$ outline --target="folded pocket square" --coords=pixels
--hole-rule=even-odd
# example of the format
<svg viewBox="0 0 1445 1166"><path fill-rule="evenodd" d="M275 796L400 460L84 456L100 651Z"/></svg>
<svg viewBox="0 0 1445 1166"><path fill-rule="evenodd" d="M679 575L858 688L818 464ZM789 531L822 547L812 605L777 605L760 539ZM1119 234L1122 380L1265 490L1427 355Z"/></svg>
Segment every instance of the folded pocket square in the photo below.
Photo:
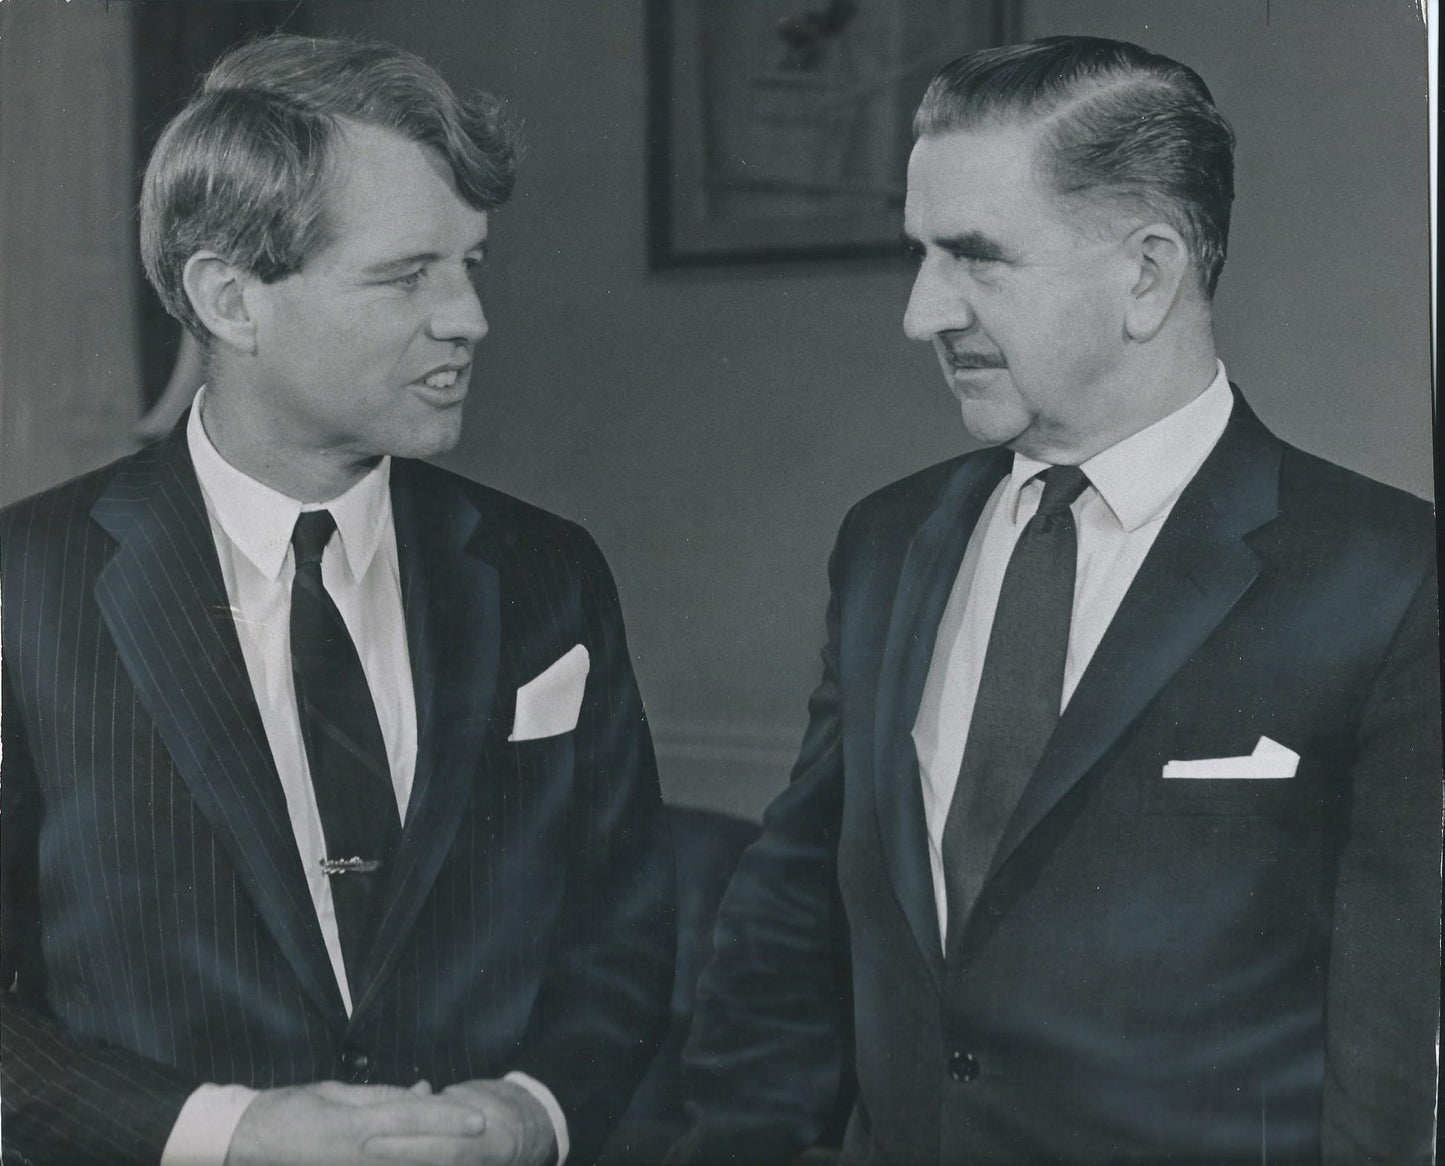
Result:
<svg viewBox="0 0 1445 1166"><path fill-rule="evenodd" d="M1167 762L1163 769L1163 778L1200 779L1281 779L1295 777L1300 758L1300 754L1262 735L1251 755Z"/></svg>
<svg viewBox="0 0 1445 1166"><path fill-rule="evenodd" d="M540 674L517 690L515 722L507 740L515 742L557 735L571 731L577 723L590 664L589 653L584 645L577 644Z"/></svg>

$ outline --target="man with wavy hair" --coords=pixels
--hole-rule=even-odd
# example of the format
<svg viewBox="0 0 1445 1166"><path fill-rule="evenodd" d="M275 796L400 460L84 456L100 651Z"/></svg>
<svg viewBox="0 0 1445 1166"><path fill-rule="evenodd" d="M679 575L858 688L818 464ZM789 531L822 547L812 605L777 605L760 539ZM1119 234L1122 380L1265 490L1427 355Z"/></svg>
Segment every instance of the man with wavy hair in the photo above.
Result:
<svg viewBox="0 0 1445 1166"><path fill-rule="evenodd" d="M519 139L502 105L483 94L460 100L427 64L390 46L275 36L233 50L164 133L148 165L141 209L142 258L161 299L205 348L206 385L186 419L159 445L8 509L0 522L3 581L3 1084L5 1152L35 1163L556 1163L595 1156L665 1027L672 968L672 862L653 755L610 572L580 527L419 461L456 444L476 348L488 329L474 283L493 215L511 193Z"/></svg>
<svg viewBox="0 0 1445 1166"><path fill-rule="evenodd" d="M1069 37L976 52L951 63L932 82L916 115L904 224L919 265L903 328L932 346L970 434L989 447L920 472L860 502L845 519L833 555L824 665L800 759L725 897L684 1067L695 1126L673 1155L681 1163L787 1161L851 1106L842 1153L848 1164L1429 1163L1433 1146L1438 990L1441 761L1434 525L1428 504L1291 448L1264 428L1215 356L1210 307L1225 256L1233 188L1233 134L1194 71L1129 43Z"/></svg>

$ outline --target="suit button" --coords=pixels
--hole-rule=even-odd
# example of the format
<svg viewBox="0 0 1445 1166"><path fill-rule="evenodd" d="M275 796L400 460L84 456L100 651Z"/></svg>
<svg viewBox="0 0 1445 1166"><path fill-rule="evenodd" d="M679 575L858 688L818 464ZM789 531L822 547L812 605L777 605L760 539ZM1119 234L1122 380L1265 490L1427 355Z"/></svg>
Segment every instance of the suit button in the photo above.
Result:
<svg viewBox="0 0 1445 1166"><path fill-rule="evenodd" d="M976 1079L979 1074L980 1069L978 1061L972 1054L954 1050L949 1056L948 1067L949 1073L954 1081L962 1083L970 1083Z"/></svg>
<svg viewBox="0 0 1445 1166"><path fill-rule="evenodd" d="M352 1083L360 1084L367 1083L370 1079L371 1062L367 1054L361 1051L349 1050L343 1054L342 1061L348 1077Z"/></svg>

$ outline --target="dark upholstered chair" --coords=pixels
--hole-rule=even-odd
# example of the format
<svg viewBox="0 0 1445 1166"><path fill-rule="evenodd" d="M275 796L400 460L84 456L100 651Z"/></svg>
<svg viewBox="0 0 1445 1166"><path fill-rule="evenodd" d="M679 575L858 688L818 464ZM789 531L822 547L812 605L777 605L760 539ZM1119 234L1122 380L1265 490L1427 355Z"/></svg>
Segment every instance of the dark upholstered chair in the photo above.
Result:
<svg viewBox="0 0 1445 1166"><path fill-rule="evenodd" d="M717 909L743 850L759 835L760 827L751 821L708 810L669 807L676 856L678 881L678 950L669 1029L663 1043L599 1161L599 1166L658 1166L673 1142L685 1131L680 1080L680 1058L692 1019L697 978L713 951L713 926Z"/></svg>

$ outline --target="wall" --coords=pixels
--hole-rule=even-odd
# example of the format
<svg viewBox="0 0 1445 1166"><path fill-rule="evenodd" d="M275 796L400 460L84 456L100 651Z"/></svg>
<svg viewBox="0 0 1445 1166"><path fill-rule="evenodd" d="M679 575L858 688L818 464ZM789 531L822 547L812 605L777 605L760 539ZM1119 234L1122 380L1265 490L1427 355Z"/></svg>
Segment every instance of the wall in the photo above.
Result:
<svg viewBox="0 0 1445 1166"><path fill-rule="evenodd" d="M130 204L134 161L129 127L133 90L130 68L131 13L92 5L20 4L0 2L0 505L107 462L134 447L128 433L140 410L140 376L135 345L137 248Z"/></svg>
<svg viewBox="0 0 1445 1166"><path fill-rule="evenodd" d="M508 95L526 116L532 148L515 201L497 217L488 303L493 332L482 347L466 439L450 460L457 468L584 521L602 544L619 579L636 665L656 734L669 798L756 813L786 780L821 648L827 552L846 506L875 486L969 446L929 353L900 332L910 273L900 264L782 267L651 274L645 267L643 15L639 2L550 0L521 4L320 6L322 24L397 40L434 60L454 83L478 84ZM1424 495L1431 487L1423 35L1407 3L1027 2L1022 11L1027 35L1072 31L1131 37L1197 66L1241 136L1236 230L1220 297L1220 352L1265 419L1293 441Z"/></svg>

